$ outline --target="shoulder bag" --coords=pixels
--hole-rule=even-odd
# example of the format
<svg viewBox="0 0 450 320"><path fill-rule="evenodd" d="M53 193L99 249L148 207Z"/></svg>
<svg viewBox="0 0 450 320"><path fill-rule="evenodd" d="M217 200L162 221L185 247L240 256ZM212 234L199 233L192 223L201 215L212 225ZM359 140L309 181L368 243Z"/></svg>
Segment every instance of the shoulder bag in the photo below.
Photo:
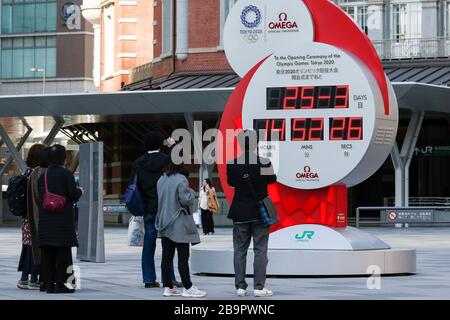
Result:
<svg viewBox="0 0 450 320"><path fill-rule="evenodd" d="M48 189L48 184L47 180L48 170L46 170L44 174L45 194L44 192L43 203L43 208L46 210L54 212L59 212L63 211L67 201L66 197L53 193L49 192Z"/></svg>
<svg viewBox="0 0 450 320"><path fill-rule="evenodd" d="M260 201L258 198L256 192L251 182L249 174L244 174L243 177L246 182L247 182L251 193L257 203L259 212L265 226L269 227L279 222L279 217L276 209L274 204L270 197L266 197Z"/></svg>

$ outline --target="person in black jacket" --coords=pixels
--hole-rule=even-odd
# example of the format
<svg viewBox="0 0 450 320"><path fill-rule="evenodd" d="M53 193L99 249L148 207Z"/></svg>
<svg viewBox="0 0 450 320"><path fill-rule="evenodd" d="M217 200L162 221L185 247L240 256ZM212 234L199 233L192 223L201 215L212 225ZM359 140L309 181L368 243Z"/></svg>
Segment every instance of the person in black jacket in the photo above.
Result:
<svg viewBox="0 0 450 320"><path fill-rule="evenodd" d="M164 171L169 161L169 156L159 151L164 146L165 136L158 132L149 132L145 137L145 142L146 154L138 158L133 164L132 180L137 173L137 186L142 195L146 208L146 213L144 216L145 232L142 256L142 271L145 288L159 288L160 284L156 280L156 275L154 258L156 247L157 235L157 231L155 227L156 216L158 211L158 204L157 183ZM176 281L174 271L172 271L172 280L174 285L181 288L182 284Z"/></svg>
<svg viewBox="0 0 450 320"><path fill-rule="evenodd" d="M78 245L75 229L74 212L73 210L74 202L78 201L84 191L76 185L74 178L73 173L63 166L66 158L66 151L64 147L56 144L49 149L48 156L48 169L41 176L38 181L39 207L38 242L41 252L41 272L47 293L72 293L76 290L65 285L71 273L68 267L73 266L71 248ZM66 203L63 211L59 212L49 211L43 208L43 202L45 191L45 175L47 179L48 192L60 195L66 197Z"/></svg>
<svg viewBox="0 0 450 320"><path fill-rule="evenodd" d="M257 153L257 137L255 131L245 130L238 134L238 141L244 154L231 162L227 163L227 181L230 186L235 188L234 196L229 211L228 218L233 220L233 236L234 256L235 284L238 296L245 296L247 293L247 284L245 279L246 269L246 261L247 253L252 237L255 257L254 260L254 296L271 296L273 293L265 287L266 275L266 269L268 261L267 255L269 235L269 228L265 226L259 214L257 201L263 199L268 196L268 184L276 183L276 176L269 160L259 157ZM254 194L250 187L249 182L253 188Z"/></svg>

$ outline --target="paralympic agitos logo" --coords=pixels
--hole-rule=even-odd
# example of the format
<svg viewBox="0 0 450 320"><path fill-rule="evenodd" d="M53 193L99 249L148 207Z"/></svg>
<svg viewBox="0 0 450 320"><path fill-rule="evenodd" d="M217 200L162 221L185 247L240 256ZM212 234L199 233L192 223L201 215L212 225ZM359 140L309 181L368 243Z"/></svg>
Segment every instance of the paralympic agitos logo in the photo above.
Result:
<svg viewBox="0 0 450 320"><path fill-rule="evenodd" d="M296 173L296 176L297 180L307 180L305 181L318 180L319 178L319 176L317 172L312 172L310 166L305 166L303 170L303 172L300 172Z"/></svg>

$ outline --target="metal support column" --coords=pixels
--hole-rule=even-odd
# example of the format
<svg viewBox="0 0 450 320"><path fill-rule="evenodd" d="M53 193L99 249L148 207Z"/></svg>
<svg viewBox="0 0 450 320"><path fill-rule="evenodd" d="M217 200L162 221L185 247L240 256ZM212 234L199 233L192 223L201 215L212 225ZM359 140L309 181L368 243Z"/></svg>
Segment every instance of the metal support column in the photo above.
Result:
<svg viewBox="0 0 450 320"><path fill-rule="evenodd" d="M49 133L43 142L44 144L48 145L52 144L60 130L64 124L64 119L61 117L54 117L55 123L51 129Z"/></svg>
<svg viewBox="0 0 450 320"><path fill-rule="evenodd" d="M0 173L0 177L2 177L4 173L13 160L15 161L19 168L23 173L27 170L27 166L25 162L22 158L19 152L23 145L26 141L33 130L24 119L22 119L23 123L27 128L27 132L25 134L20 140L17 146L14 145L6 131L0 123L0 135L7 147L7 148L11 155L10 156L5 163L5 165L1 168Z"/></svg>
<svg viewBox="0 0 450 320"><path fill-rule="evenodd" d="M104 229L103 206L103 169L104 165L103 148L103 142L97 142L80 145L80 159L80 186L84 189L85 193L80 199L78 203L79 212L78 215L78 224L79 246L77 252L77 258L82 261L96 262L101 263L105 262Z"/></svg>
<svg viewBox="0 0 450 320"><path fill-rule="evenodd" d="M395 206L405 207L409 206L409 171L410 165L417 141L422 125L424 117L424 112L415 112L411 116L404 141L400 152L396 143L391 152L391 157L395 170Z"/></svg>

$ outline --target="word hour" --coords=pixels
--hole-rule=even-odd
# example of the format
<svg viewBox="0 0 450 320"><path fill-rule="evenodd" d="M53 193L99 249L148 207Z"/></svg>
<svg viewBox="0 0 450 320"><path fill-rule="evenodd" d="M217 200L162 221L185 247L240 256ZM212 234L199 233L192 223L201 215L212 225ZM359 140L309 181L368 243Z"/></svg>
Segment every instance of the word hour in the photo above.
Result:
<svg viewBox="0 0 450 320"><path fill-rule="evenodd" d="M294 87L283 87L267 88L267 110L279 110L312 109L347 109L349 106L349 85L342 85L340 86L316 86Z"/></svg>
<svg viewBox="0 0 450 320"><path fill-rule="evenodd" d="M329 140L335 141L350 140L363 140L363 121L362 117L333 117L329 119ZM324 141L324 118L293 118L290 124L291 141ZM286 119L254 119L254 128L260 135L260 141L286 141Z"/></svg>

